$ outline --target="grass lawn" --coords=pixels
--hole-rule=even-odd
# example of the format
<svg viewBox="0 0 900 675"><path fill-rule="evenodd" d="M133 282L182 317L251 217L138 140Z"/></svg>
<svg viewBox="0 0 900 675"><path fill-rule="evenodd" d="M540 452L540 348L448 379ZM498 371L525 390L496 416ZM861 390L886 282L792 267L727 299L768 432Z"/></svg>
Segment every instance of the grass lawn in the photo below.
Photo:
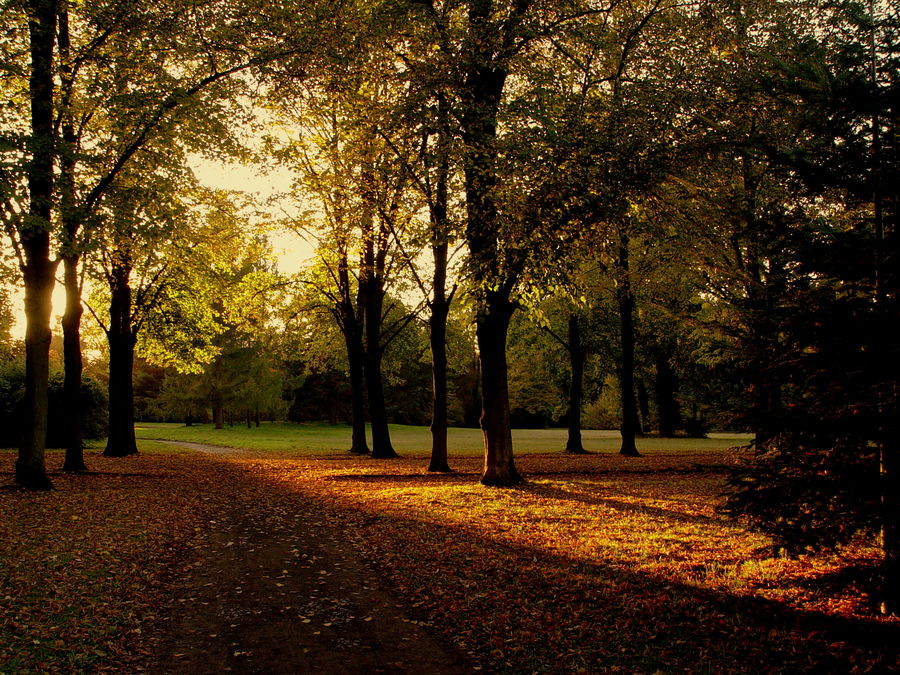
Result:
<svg viewBox="0 0 900 675"><path fill-rule="evenodd" d="M211 425L191 425L160 423L142 423L135 426L138 439L173 440L270 451L288 451L300 454L345 452L350 447L350 429L345 425L264 423L259 428L240 425L217 430ZM638 438L637 445L641 452L716 451L747 444L751 436L743 434L714 433L705 439L682 438L664 439L654 437ZM561 451L565 446L567 433L565 429L513 430L514 447L518 454L543 453ZM391 425L391 436L395 450L403 456L416 457L429 455L432 435L427 427ZM464 428L450 428L448 435L449 456L481 456L483 449L482 432L478 429ZM607 430L587 430L583 432L584 447L591 452L617 452L620 444L620 432Z"/></svg>

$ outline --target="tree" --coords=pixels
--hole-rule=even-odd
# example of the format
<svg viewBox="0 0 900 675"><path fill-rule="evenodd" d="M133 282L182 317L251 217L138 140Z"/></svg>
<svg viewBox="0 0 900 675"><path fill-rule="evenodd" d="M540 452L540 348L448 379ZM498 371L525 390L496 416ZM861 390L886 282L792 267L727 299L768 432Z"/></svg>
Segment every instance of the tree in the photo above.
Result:
<svg viewBox="0 0 900 675"><path fill-rule="evenodd" d="M567 8L539 5L530 1L502 2L476 0L458 3L417 2L437 39L436 44L451 75L446 88L452 95L463 166L466 218L464 235L469 253L467 271L470 278L481 370L482 400L482 426L485 442L485 468L480 482L489 485L514 485L522 480L514 465L510 418L506 345L509 323L517 304L515 294L533 252L527 244L535 242L529 235L540 230L533 203L515 207L518 213L507 213L502 198L502 138L498 136L498 123L504 108L508 80L527 60L526 54L535 55L548 46L553 35L577 19L585 20L593 14L605 15L607 10L575 5Z"/></svg>
<svg viewBox="0 0 900 675"><path fill-rule="evenodd" d="M319 285L319 291L330 299L332 313L345 338L354 403L354 452L366 450L362 424L362 391L363 371L372 430L372 457L388 458L397 456L391 444L384 395L382 364L385 349L403 327L413 319L412 314L386 325L385 318L391 307L384 302L392 284L397 284L397 268L403 263L397 242L413 216L407 199L408 179L393 150L410 142L386 112L396 92L389 61L374 49L360 62L329 76L334 79L307 85L310 95L320 98L318 105L309 104L294 121L309 132L305 138L286 145L281 152L283 158L300 172L295 191L298 199L314 199L322 209L322 223L299 223L299 229L318 230L320 240L319 273L309 282Z"/></svg>
<svg viewBox="0 0 900 675"><path fill-rule="evenodd" d="M260 244L246 235L234 195L214 193L204 195L205 203L189 192L174 190L173 185L190 184L190 176L174 163L156 171L154 183L144 177L139 185L121 182L110 196L106 210L109 219L108 236L103 252L104 274L108 287L109 322L102 322L110 346L110 433L105 454L118 457L137 452L133 430L132 365L136 347L147 360L156 365L174 367L183 372L199 372L222 351L215 341L241 295L235 282L233 270L261 257Z"/></svg>
<svg viewBox="0 0 900 675"><path fill-rule="evenodd" d="M322 36L317 19L324 13L333 16L331 3L288 5L261 17L254 2L228 3L228 11L222 11L222 3L174 7L129 5L114 13L104 3L23 2L24 13L3 11L4 20L19 21L4 48L19 41L27 23L32 59L10 68L14 100L28 100L37 114L30 125L12 115L15 133L9 146L15 158L2 171L4 221L21 259L31 333L29 400L33 400L34 434L42 438L46 388L43 352L48 328L43 328L56 265L49 253L56 232L69 288L65 325L68 331L71 409L77 410L77 385L81 369L77 330L80 318L80 290L76 271L85 241L84 230L94 222L95 210L120 173L156 134L169 128L197 100L197 96L238 80L230 76L253 69L261 73L275 60L294 69L300 61L308 62L313 51L310 46ZM50 486L42 475L43 453L40 441L27 440L22 449L22 481L34 487ZM66 465L76 469L83 467L77 428L73 425ZM23 218L23 201L33 202L34 218ZM26 98L19 87L24 72L32 84ZM218 115L192 116L195 129ZM54 195L54 160L59 167L58 195ZM60 94L54 98L54 79L59 80ZM54 215L54 196L60 211ZM19 140L31 137L27 147ZM9 53L18 60L16 48ZM211 134L202 143L208 147Z"/></svg>
<svg viewBox="0 0 900 675"><path fill-rule="evenodd" d="M220 152L236 150L230 135L230 118L235 112L222 102L234 98L241 89L241 80L231 77L271 58L257 53L238 54L238 44L217 43L196 34L206 31L212 34L221 31L223 21L246 21L239 11L225 20L224 15L185 7L128 7L113 15L92 3L77 5L61 4L59 17L60 97L57 114L60 130L60 209L60 255L63 264L67 298L63 324L71 418L65 468L72 470L84 469L78 425L77 396L82 370L80 327L82 313L80 264L83 253L90 247L103 199L113 190L118 176L139 158L148 144L180 128L182 143L204 150L212 138ZM199 104L207 108L204 115L189 115L189 111Z"/></svg>
<svg viewBox="0 0 900 675"><path fill-rule="evenodd" d="M56 0L32 0L23 7L27 16L29 39L30 69L28 89L31 116L27 152L28 156L27 171L28 211L26 216L14 219L11 232L19 257L25 289L26 349L25 433L16 464L16 482L24 488L40 490L53 487L46 473L44 457L47 426L51 298L56 264L50 257L54 176L55 135L53 126L54 94L54 55L57 7Z"/></svg>
<svg viewBox="0 0 900 675"><path fill-rule="evenodd" d="M897 491L893 452L896 447L896 350L876 338L885 332L885 306L895 313L896 276L882 267L884 258L895 255L895 244L889 234L897 197L882 179L897 172L892 100L896 100L897 64L890 36L897 26L897 12L873 2L864 12L859 3L811 4L795 7L761 3L749 11L719 17L717 37L739 47L721 58L719 92L734 92L736 100L711 99L731 116L710 126L710 135L732 151L715 153L722 165L704 177L732 185L731 199L720 183L708 200L724 218L717 219L729 244L708 268L716 295L727 301L726 325L746 367L753 394L752 419L757 436L754 461L732 478L737 489L726 509L774 535L777 544L793 552L838 546L859 535L881 533L884 556L882 591L885 612L896 612L898 580Z"/></svg>

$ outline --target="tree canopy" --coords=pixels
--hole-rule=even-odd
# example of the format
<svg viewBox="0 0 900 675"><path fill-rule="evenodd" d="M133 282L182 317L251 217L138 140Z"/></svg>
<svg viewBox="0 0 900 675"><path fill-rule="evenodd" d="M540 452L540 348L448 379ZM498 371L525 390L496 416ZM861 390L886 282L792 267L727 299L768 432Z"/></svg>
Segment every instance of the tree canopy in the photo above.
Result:
<svg viewBox="0 0 900 675"><path fill-rule="evenodd" d="M135 355L167 371L163 397L178 414L256 419L264 412L323 410L295 397L331 397L330 420L350 416L352 453L370 453L365 421L370 420L372 458L394 458L389 421L431 419L433 471L448 471L446 428L451 419L480 424L484 439L483 484L506 487L523 481L514 461L512 423L570 424L569 451L578 452L582 419L608 420L622 431L621 454L637 458L636 437L643 433L702 435L711 424L752 431L755 456L735 477L726 512L770 532L792 553L880 533L885 554L885 611L896 612L900 599L900 450L897 446L897 248L900 88L900 11L884 0L707 2L554 0L432 0L262 3L252 0L152 3L51 0L20 0L0 9L0 218L9 242L0 273L24 293L24 351L0 334L3 359L24 360L24 435L16 470L20 486L45 490L52 290L60 273L67 299L62 321L68 470L81 470L82 294L108 337L110 455L137 453L133 430ZM251 205L246 192L205 187L191 168L198 157L252 164L294 177L289 192ZM283 275L277 272L264 222L300 233L315 245L314 263ZM9 326L3 293L0 319Z"/></svg>

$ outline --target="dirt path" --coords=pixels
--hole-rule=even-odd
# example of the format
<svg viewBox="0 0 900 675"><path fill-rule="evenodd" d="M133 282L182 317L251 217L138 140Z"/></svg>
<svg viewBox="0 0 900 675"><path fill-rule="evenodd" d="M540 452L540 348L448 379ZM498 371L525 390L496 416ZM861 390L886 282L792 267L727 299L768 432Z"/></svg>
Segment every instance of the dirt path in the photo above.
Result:
<svg viewBox="0 0 900 675"><path fill-rule="evenodd" d="M161 614L167 619L153 630L154 654L142 669L151 673L391 673L454 674L474 671L461 657L407 613L403 601L378 582L369 566L356 554L340 523L326 514L314 501L265 482L227 459L231 456L253 457L247 451L188 443L178 444L213 456L198 457L198 462L209 462L215 475L205 499L213 508L203 534L198 563L176 587L173 598Z"/></svg>

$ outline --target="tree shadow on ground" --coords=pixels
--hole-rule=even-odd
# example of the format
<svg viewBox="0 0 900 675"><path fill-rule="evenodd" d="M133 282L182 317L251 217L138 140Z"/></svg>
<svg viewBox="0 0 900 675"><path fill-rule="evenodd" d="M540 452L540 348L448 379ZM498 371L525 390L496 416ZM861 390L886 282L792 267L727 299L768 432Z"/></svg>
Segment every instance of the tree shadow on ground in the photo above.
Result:
<svg viewBox="0 0 900 675"><path fill-rule="evenodd" d="M728 521L723 517L714 517L701 514L687 514L655 506L636 504L599 495L593 495L566 490L554 486L527 481L508 489L551 499L577 502L592 506L605 506L621 511L652 515L686 523L721 523L723 527L729 527ZM393 473L341 475L329 476L327 480L339 483L376 484L388 485L393 484L399 486L411 483L425 485L436 485L471 484L478 474L471 472L456 472L449 474L426 474L417 473ZM593 478L598 477L599 473L565 472L560 471L530 474L534 476L583 476ZM710 473L703 471L678 472L664 469L657 471L646 471L641 474L677 474ZM592 490L605 491L612 489L593 485ZM613 477L622 476L622 473L611 473Z"/></svg>
<svg viewBox="0 0 900 675"><path fill-rule="evenodd" d="M404 560L403 567L391 567L403 596L418 599L431 609L433 619L448 635L470 634L484 652L492 654L498 671L575 672L606 672L618 669L628 672L850 672L856 667L890 670L899 665L900 626L894 623L836 616L816 611L801 611L770 600L715 591L618 566L570 558L541 548L513 545L485 535L476 527L441 527L421 520L387 517L369 520L362 533L369 531L380 555L389 560Z"/></svg>
<svg viewBox="0 0 900 675"><path fill-rule="evenodd" d="M712 672L723 673L888 671L900 667L900 623L843 616L798 609L776 601L697 586L621 565L576 558L543 547L514 544L490 533L498 524L473 511L470 525L437 522L424 510L421 519L355 494L344 499L323 486L297 485L298 496L314 497L352 526L380 576L388 578L404 601L422 605L436 629L489 657L496 672ZM692 517L604 498L581 497L553 487L528 484L518 489L551 499L564 499L639 511L673 520L713 521L706 516ZM339 484L452 484L461 482L462 475L380 474L331 477Z"/></svg>
<svg viewBox="0 0 900 675"><path fill-rule="evenodd" d="M611 508L619 511L650 515L678 522L691 523L715 523L720 524L724 527L729 527L728 521L723 518L717 518L701 514L687 514L662 507L631 503L613 498L570 491L548 485L532 483L528 483L513 489L526 493L537 495L549 499L576 502L591 506L602 506ZM611 490L615 488L604 488L600 486L595 486L591 489L602 490Z"/></svg>

